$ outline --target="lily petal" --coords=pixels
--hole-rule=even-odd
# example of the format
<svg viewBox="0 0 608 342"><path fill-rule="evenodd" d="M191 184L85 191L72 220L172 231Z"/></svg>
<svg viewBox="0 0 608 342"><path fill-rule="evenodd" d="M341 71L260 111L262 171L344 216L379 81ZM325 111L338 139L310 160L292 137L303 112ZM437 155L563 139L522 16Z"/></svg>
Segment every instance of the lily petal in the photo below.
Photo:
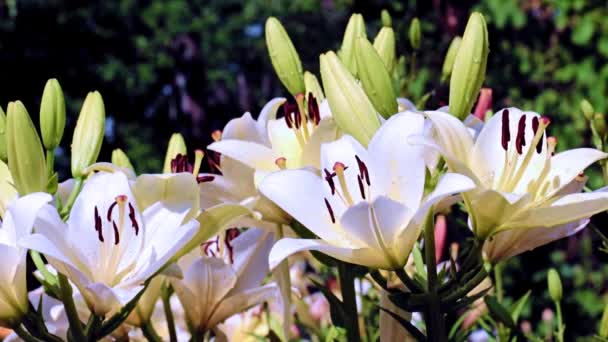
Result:
<svg viewBox="0 0 608 342"><path fill-rule="evenodd" d="M279 169L275 162L280 156L276 154L273 150L266 146L257 143L246 141L229 139L225 139L208 145L208 149L220 153L236 160L252 168L270 171L277 170Z"/></svg>
<svg viewBox="0 0 608 342"><path fill-rule="evenodd" d="M226 319L235 314L246 310L256 305L264 302L276 297L278 293L278 287L274 284L269 284L264 286L245 290L245 291L235 293L234 295L228 297L220 303L213 313L209 321L208 326L213 327L222 322Z"/></svg>
<svg viewBox="0 0 608 342"><path fill-rule="evenodd" d="M457 160L464 161L468 161L470 153L473 147L473 140L466 126L459 120L451 114L438 111L429 111L425 113L427 116L433 123L438 142L442 149Z"/></svg>
<svg viewBox="0 0 608 342"><path fill-rule="evenodd" d="M550 185L550 191L544 195L548 198L558 192L572 181L589 166L595 162L608 157L608 154L596 149L588 148L579 148L562 152L555 155L550 158L550 169L545 179Z"/></svg>

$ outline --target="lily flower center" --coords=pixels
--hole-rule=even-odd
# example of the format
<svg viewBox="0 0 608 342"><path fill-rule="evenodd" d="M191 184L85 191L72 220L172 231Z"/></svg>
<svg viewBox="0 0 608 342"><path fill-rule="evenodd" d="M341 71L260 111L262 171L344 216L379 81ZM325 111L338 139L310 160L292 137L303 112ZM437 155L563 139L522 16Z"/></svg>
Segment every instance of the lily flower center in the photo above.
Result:
<svg viewBox="0 0 608 342"><path fill-rule="evenodd" d="M204 158L205 154L202 150L198 149L195 152L195 159L194 164L190 164L187 155L177 154L175 158L171 160L171 173L179 173L184 172L191 173L195 176L198 183L208 182L213 181L215 177L207 175L199 175L200 170L203 158Z"/></svg>
<svg viewBox="0 0 608 342"><path fill-rule="evenodd" d="M531 127L526 127L526 114L522 115L518 121L514 144L509 144L512 137L510 130L509 115L508 108L502 111L502 121L501 144L505 153L505 162L503 171L497 184L498 189L507 192L512 192L518 184L530 163L534 153L541 154L544 142L544 133L547 127L551 123L549 119L545 117L533 117ZM532 141L526 142L526 129L531 129L533 133ZM524 151L524 147L529 143L531 146Z"/></svg>
<svg viewBox="0 0 608 342"><path fill-rule="evenodd" d="M205 242L201 245L201 249L204 255L211 257L224 257L227 253L227 257L232 265L234 262L234 255L235 251L232 244L233 240L237 238L240 234L240 230L237 228L231 228L226 230L223 234L217 236L213 239L209 240Z"/></svg>
<svg viewBox="0 0 608 342"><path fill-rule="evenodd" d="M316 99L310 92L307 101L307 113L300 112L305 108L302 108L296 103L285 102L282 107L286 125L292 130L301 148L310 140L312 132L319 124L320 120L320 113L318 104Z"/></svg>
<svg viewBox="0 0 608 342"><path fill-rule="evenodd" d="M341 162L336 162L333 167L333 173L326 169L323 170L324 174L324 179L330 187L331 195L335 195L339 197L342 202L347 206L352 206L354 201L346 179L345 172L349 167ZM355 154L355 158L358 165L359 172L357 176L358 190L363 200L367 200L371 197L371 193L370 189L371 183L368 169L365 163ZM336 221L333 209L327 198L323 198L331 219L334 224ZM335 178L337 178L339 187L336 185Z"/></svg>

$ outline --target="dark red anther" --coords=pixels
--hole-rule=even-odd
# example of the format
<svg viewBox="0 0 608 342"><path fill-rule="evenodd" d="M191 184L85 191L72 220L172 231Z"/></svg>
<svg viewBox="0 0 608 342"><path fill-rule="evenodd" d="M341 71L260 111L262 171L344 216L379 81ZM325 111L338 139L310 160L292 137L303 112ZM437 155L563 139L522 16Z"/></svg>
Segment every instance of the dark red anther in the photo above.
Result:
<svg viewBox="0 0 608 342"><path fill-rule="evenodd" d="M336 222L333 210L329 202L326 198L324 198L325 204L328 210L330 217L332 221L332 223L336 223Z"/></svg>
<svg viewBox="0 0 608 342"><path fill-rule="evenodd" d="M293 127L292 116L291 118L292 109L291 104L290 104L287 102L285 102L282 107L284 114L286 125L289 127L287 128L291 128Z"/></svg>
<svg viewBox="0 0 608 342"><path fill-rule="evenodd" d="M309 116L315 125L318 125L320 121L320 116L319 107L316 99L311 92L310 94L309 92L308 101L308 110Z"/></svg>
<svg viewBox="0 0 608 342"><path fill-rule="evenodd" d="M129 202L128 204L129 208L129 217L131 221L132 225L132 228L134 228L135 234L137 236L139 232L139 225L136 219L135 212L133 205Z"/></svg>
<svg viewBox="0 0 608 342"><path fill-rule="evenodd" d="M508 148L508 144L510 140L510 135L509 116L509 112L506 108L502 113L502 132L501 139L502 147L506 152Z"/></svg>
<svg viewBox="0 0 608 342"><path fill-rule="evenodd" d="M171 169L172 173L176 173L185 172L191 173L193 169L193 166L189 163L186 155L178 154L177 154L175 158L171 160Z"/></svg>
<svg viewBox="0 0 608 342"><path fill-rule="evenodd" d="M334 195L336 190L334 180L333 182L333 177L337 174L329 172L327 169L324 169L325 177L324 177L326 181L327 181L329 185L331 190L331 194Z"/></svg>
<svg viewBox="0 0 608 342"><path fill-rule="evenodd" d="M114 208L117 204L116 200L115 202L112 203L108 209L107 214L107 221L110 222L112 220L111 215L112 217L112 212Z"/></svg>
<svg viewBox="0 0 608 342"><path fill-rule="evenodd" d="M296 129L299 129L301 126L302 122L302 118L301 114L297 108L297 106L294 110L294 124Z"/></svg>
<svg viewBox="0 0 608 342"><path fill-rule="evenodd" d="M209 175L202 175L197 177L197 183L199 184L207 182L210 182L214 180L215 178L215 176Z"/></svg>
<svg viewBox="0 0 608 342"><path fill-rule="evenodd" d="M535 135L536 135L539 125L539 121L538 117L535 116L532 120L532 127L534 134ZM539 155L542 151L542 147L544 142L544 134L543 134L538 142L536 146L536 151Z"/></svg>
<svg viewBox="0 0 608 342"><path fill-rule="evenodd" d="M115 222L116 221L112 221L112 222L114 233L115 246L119 244L119 234L117 226Z"/></svg>
<svg viewBox="0 0 608 342"><path fill-rule="evenodd" d="M221 158L221 154L217 152L211 150L207 150L206 157L207 155L207 161L211 172L215 172L222 175L220 165Z"/></svg>
<svg viewBox="0 0 608 342"><path fill-rule="evenodd" d="M370 186L371 184L368 169L365 163L356 155L355 156L358 166L360 172L361 178L365 180L367 185Z"/></svg>
<svg viewBox="0 0 608 342"><path fill-rule="evenodd" d="M526 145L525 138L525 127L526 115L522 115L518 123L518 130L515 143L516 147L517 153L521 155L523 151L522 147Z"/></svg>
<svg viewBox="0 0 608 342"><path fill-rule="evenodd" d="M233 240L240 235L240 231L236 228L231 228L227 230L225 237L224 242L226 246L229 256L230 263L233 264L234 262L234 248L231 244L232 240Z"/></svg>
<svg viewBox="0 0 608 342"><path fill-rule="evenodd" d="M99 214L99 212L97 206L95 206L94 210L95 230L96 230L98 234L98 238L100 242L104 242L103 234L102 229L102 220Z"/></svg>
<svg viewBox="0 0 608 342"><path fill-rule="evenodd" d="M361 177L361 175L357 175L357 178L360 192L363 199L366 199L365 192L363 184Z"/></svg>

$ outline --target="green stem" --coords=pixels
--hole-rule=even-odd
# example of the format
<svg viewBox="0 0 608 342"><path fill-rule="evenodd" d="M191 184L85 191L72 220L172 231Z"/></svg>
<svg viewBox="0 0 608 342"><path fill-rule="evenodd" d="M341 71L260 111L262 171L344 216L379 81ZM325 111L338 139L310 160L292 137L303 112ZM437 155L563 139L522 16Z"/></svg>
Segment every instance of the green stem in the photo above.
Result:
<svg viewBox="0 0 608 342"><path fill-rule="evenodd" d="M149 321L142 325L141 328L143 333L147 340L153 342L161 342L162 338L158 335L151 322Z"/></svg>
<svg viewBox="0 0 608 342"><path fill-rule="evenodd" d="M170 299L172 293L172 289L169 284L163 285L161 296L162 300L168 328L170 339L171 342L177 342L177 337L174 316L171 308Z"/></svg>
<svg viewBox="0 0 608 342"><path fill-rule="evenodd" d="M76 341L86 341L84 332L82 324L78 316L77 310L75 304L73 300L73 295L71 286L66 276L58 272L58 277L60 292L60 297L64 305L65 310L67 315L71 332Z"/></svg>
<svg viewBox="0 0 608 342"><path fill-rule="evenodd" d="M51 273L42 259L42 257L39 252L30 250L30 255L38 271L40 271L44 278L45 282L49 285L53 287L51 290L55 291L54 295L58 296L58 291L57 287L56 287L58 283L57 276Z"/></svg>
<svg viewBox="0 0 608 342"><path fill-rule="evenodd" d="M13 331L22 339L26 342L39 342L43 341L33 336L20 325L16 325L18 326L13 327Z"/></svg>
<svg viewBox="0 0 608 342"><path fill-rule="evenodd" d="M502 303L504 296L503 284L502 277L502 271L505 263L500 262L495 265L494 270L494 274L496 290L496 296L499 303ZM497 327L499 339L499 341L508 341L508 334L503 323L499 322Z"/></svg>
<svg viewBox="0 0 608 342"><path fill-rule="evenodd" d="M102 321L103 319L99 316L92 313L89 318L89 320L84 330L84 334L86 335L87 341L94 341L98 340L96 338L97 332L101 326Z"/></svg>
<svg viewBox="0 0 608 342"><path fill-rule="evenodd" d="M286 257L277 267L273 272L273 276L278 284L283 306L282 310L283 312L282 322L283 328L282 334L285 339L288 339L291 325L292 324L291 319L291 282L289 270L289 263ZM277 227L277 240L284 238L284 233L283 226L279 224Z"/></svg>
<svg viewBox="0 0 608 342"><path fill-rule="evenodd" d="M556 339L559 342L563 342L564 340L564 333L563 318L562 314L561 305L559 301L556 301L555 304L556 308L557 320L558 327Z"/></svg>
<svg viewBox="0 0 608 342"><path fill-rule="evenodd" d="M49 179L53 176L54 172L54 150L46 150L46 164L48 177Z"/></svg>
<svg viewBox="0 0 608 342"><path fill-rule="evenodd" d="M427 331L427 339L431 342L438 342L447 340L445 333L444 320L441 308L440 297L438 293L438 283L435 250L434 227L434 218L432 212L428 216L424 229L425 237L425 261L427 268L427 289L429 296L429 300L425 320Z"/></svg>
<svg viewBox="0 0 608 342"><path fill-rule="evenodd" d="M341 289L345 319L347 325L346 329L349 342L360 342L361 340L358 321L358 314L356 304L356 294L354 284L354 275L352 271L352 266L344 262L339 262L338 265L339 280Z"/></svg>
<svg viewBox="0 0 608 342"><path fill-rule="evenodd" d="M67 200L67 201L63 207L61 214L62 217L67 217L76 199L82 188L84 182L83 178L75 178L73 188Z"/></svg>

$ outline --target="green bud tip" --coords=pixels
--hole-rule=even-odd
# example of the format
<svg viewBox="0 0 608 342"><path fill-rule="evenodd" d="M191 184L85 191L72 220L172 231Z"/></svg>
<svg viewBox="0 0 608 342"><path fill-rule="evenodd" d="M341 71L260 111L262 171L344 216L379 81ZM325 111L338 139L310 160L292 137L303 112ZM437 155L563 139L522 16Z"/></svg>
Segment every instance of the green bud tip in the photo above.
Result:
<svg viewBox="0 0 608 342"><path fill-rule="evenodd" d="M451 73L454 65L455 59L457 52L462 40L461 36L456 36L451 42L448 48L444 61L442 68L442 80L447 80Z"/></svg>
<svg viewBox="0 0 608 342"><path fill-rule="evenodd" d="M174 158L178 155L187 155L187 149L185 141L182 135L178 133L174 133L171 137L169 141L164 163L163 169L163 173L170 173L172 169L171 168L171 163Z"/></svg>
<svg viewBox="0 0 608 342"><path fill-rule="evenodd" d="M357 69L355 57L356 42L359 37L367 37L364 19L362 15L355 13L350 18L347 24L343 38L342 44L338 54L342 62L353 76L357 76Z"/></svg>
<svg viewBox="0 0 608 342"><path fill-rule="evenodd" d="M42 192L46 191L47 177L46 165L43 148L35 127L25 107L21 101L10 102L7 109L7 148L8 166L14 181L15 186L20 195L25 195L35 192Z"/></svg>
<svg viewBox="0 0 608 342"><path fill-rule="evenodd" d="M392 19L388 10L384 9L381 12L381 20L383 27L391 27L392 25Z"/></svg>
<svg viewBox="0 0 608 342"><path fill-rule="evenodd" d="M606 134L608 133L608 130L605 118L603 114L599 113L595 113L593 116L593 124L596 131L602 139L606 138Z"/></svg>
<svg viewBox="0 0 608 342"><path fill-rule="evenodd" d="M61 140L64 132L66 117L66 113L64 96L59 82L55 79L49 79L45 86L40 106L40 121L42 138L44 145L47 150L52 150L59 146Z"/></svg>
<svg viewBox="0 0 608 342"><path fill-rule="evenodd" d="M112 164L116 165L120 167L129 169L133 171L134 171L134 168L125 152L120 149L116 149L112 151L111 160Z"/></svg>
<svg viewBox="0 0 608 342"><path fill-rule="evenodd" d="M475 12L470 16L461 42L455 57L450 83L449 104L449 112L462 120L469 114L478 94L485 77L489 46L488 34L485 19L480 13Z"/></svg>
<svg viewBox="0 0 608 342"><path fill-rule="evenodd" d="M580 103L580 107L584 115L587 120L593 120L594 113L594 109L590 102L585 99L583 99Z"/></svg>
<svg viewBox="0 0 608 342"><path fill-rule="evenodd" d="M317 99L318 103L322 102L325 98L322 88L316 76L310 72L306 71L304 74L305 87L306 91L307 94L312 93L315 98Z"/></svg>
<svg viewBox="0 0 608 342"><path fill-rule="evenodd" d="M548 286L550 295L553 301L557 302L561 301L563 293L562 285L561 280L559 274L556 269L552 268L548 272Z"/></svg>
<svg viewBox="0 0 608 342"><path fill-rule="evenodd" d="M398 105L394 89L393 90L392 79L382 60L370 42L365 38L359 38L357 42L356 56L357 66L359 73L359 78L365 92L375 108L384 118L388 118L397 112Z"/></svg>
<svg viewBox="0 0 608 342"><path fill-rule="evenodd" d="M71 170L74 178L79 178L83 176L83 170L92 164L96 162L100 152L105 132L105 106L101 94L97 91L87 93L87 95L81 109L74 132L71 146L72 150Z"/></svg>
<svg viewBox="0 0 608 342"><path fill-rule="evenodd" d="M383 27L375 38L374 41L373 46L384 63L389 73L391 76L395 67L396 53L396 42L394 30L390 27Z"/></svg>
<svg viewBox="0 0 608 342"><path fill-rule="evenodd" d="M373 105L361 87L346 67L334 53L330 51L320 56L320 68L323 85L327 99L335 121L342 131L351 135L366 147L369 142L376 131L380 126L380 120Z"/></svg>
<svg viewBox="0 0 608 342"><path fill-rule="evenodd" d="M411 23L409 28L409 32L408 32L410 44L414 50L418 50L420 49L421 41L421 29L420 22L418 18L414 18Z"/></svg>
<svg viewBox="0 0 608 342"><path fill-rule="evenodd" d="M293 44L286 31L278 19L274 17L269 17L266 22L265 29L265 34L267 49L273 66L281 82L293 96L304 93L305 89L302 65L298 54Z"/></svg>

